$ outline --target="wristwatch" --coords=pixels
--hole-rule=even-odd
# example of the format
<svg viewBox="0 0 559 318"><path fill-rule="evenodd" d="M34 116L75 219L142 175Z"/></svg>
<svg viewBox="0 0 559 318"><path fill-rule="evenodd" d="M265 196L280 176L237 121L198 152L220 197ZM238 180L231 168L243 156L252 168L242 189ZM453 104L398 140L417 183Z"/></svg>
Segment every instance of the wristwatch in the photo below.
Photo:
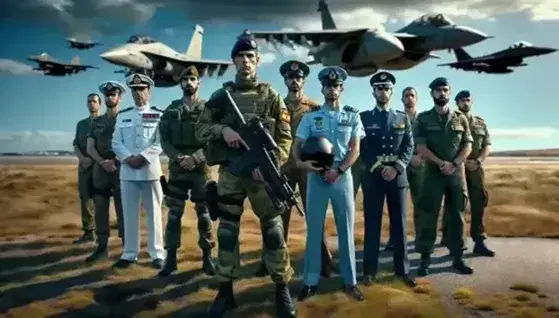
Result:
<svg viewBox="0 0 559 318"><path fill-rule="evenodd" d="M346 172L339 167L337 169L338 174L342 175L343 174Z"/></svg>

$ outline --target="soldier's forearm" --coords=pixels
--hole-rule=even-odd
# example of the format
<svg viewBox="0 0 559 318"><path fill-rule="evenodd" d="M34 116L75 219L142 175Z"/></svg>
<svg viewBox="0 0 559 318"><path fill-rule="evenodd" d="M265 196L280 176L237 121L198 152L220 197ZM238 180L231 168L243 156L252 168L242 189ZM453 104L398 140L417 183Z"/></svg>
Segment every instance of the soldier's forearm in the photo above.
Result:
<svg viewBox="0 0 559 318"><path fill-rule="evenodd" d="M359 157L359 149L352 148L346 156L343 161L339 168L344 171L346 171L356 162L358 157Z"/></svg>
<svg viewBox="0 0 559 318"><path fill-rule="evenodd" d="M103 161L104 159L100 156L95 147L95 141L92 139L88 139L87 144L87 152L90 157L98 163Z"/></svg>
<svg viewBox="0 0 559 318"><path fill-rule="evenodd" d="M472 144L467 142L459 152L454 161L458 165L464 162L471 152L472 148Z"/></svg>
<svg viewBox="0 0 559 318"><path fill-rule="evenodd" d="M181 156L182 156L182 153L172 145L170 143L166 142L162 142L161 145L163 151L168 158L172 161L178 160L176 159Z"/></svg>
<svg viewBox="0 0 559 318"><path fill-rule="evenodd" d="M227 126L220 124L213 124L205 123L203 124L199 124L198 130L195 133L195 138L201 142L204 143L214 140L218 140L223 138L222 130Z"/></svg>
<svg viewBox="0 0 559 318"><path fill-rule="evenodd" d="M441 165L444 161L436 156L427 146L422 144L423 145L417 145L417 150L418 154L427 160L437 165Z"/></svg>
<svg viewBox="0 0 559 318"><path fill-rule="evenodd" d="M82 161L85 157L84 153L83 155L82 153L78 146L74 146L74 153L78 159L78 160Z"/></svg>
<svg viewBox="0 0 559 318"><path fill-rule="evenodd" d="M488 146L484 146L481 151L478 158L480 162L484 162L489 155L490 153L490 147Z"/></svg>

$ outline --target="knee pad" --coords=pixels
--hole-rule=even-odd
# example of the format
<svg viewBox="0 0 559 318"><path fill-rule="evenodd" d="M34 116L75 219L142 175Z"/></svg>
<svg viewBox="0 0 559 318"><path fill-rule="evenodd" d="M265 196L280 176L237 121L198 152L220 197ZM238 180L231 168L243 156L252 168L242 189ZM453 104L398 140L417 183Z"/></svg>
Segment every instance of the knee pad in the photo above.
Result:
<svg viewBox="0 0 559 318"><path fill-rule="evenodd" d="M285 246L283 226L279 218L270 220L263 225L263 237L264 247L270 250L277 250L282 248Z"/></svg>
<svg viewBox="0 0 559 318"><path fill-rule="evenodd" d="M238 223L233 224L226 222L220 222L219 227L217 233L218 238L219 248L226 251L233 252L237 245L239 233L239 228L240 224Z"/></svg>

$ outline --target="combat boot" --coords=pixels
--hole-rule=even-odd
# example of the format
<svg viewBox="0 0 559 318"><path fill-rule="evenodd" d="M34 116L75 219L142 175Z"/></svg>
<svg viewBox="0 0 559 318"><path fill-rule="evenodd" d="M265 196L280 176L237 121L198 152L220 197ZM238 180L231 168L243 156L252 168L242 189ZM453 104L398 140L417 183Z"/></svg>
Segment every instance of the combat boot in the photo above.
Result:
<svg viewBox="0 0 559 318"><path fill-rule="evenodd" d="M429 273L429 267L431 262L431 258L429 253L422 253L421 255L420 264L418 268L418 276L427 276Z"/></svg>
<svg viewBox="0 0 559 318"><path fill-rule="evenodd" d="M294 318L297 316L297 312L296 307L292 299L289 288L286 284L281 283L276 285L276 292L275 296L276 306L276 312L278 317L283 318Z"/></svg>
<svg viewBox="0 0 559 318"><path fill-rule="evenodd" d="M202 261L203 263L202 268L205 274L209 275L210 276L214 276L216 273L216 267L214 262L212 259L211 254L211 250L206 250L204 251L203 252Z"/></svg>
<svg viewBox="0 0 559 318"><path fill-rule="evenodd" d="M459 273L467 275L473 274L473 269L465 264L464 260L463 259L462 250L460 250L460 252L455 255L452 267L458 271Z"/></svg>
<svg viewBox="0 0 559 318"><path fill-rule="evenodd" d="M480 256L489 257L493 257L495 256L495 252L489 249L486 245L483 239L478 241L476 241L473 249L473 253Z"/></svg>
<svg viewBox="0 0 559 318"><path fill-rule="evenodd" d="M178 269L177 264L177 250L175 249L168 249L167 252L167 256L164 264L162 269L158 272L158 277L165 277L169 276Z"/></svg>
<svg viewBox="0 0 559 318"><path fill-rule="evenodd" d="M233 293L233 285L232 281L228 281L230 282L221 283L220 288L216 297L209 310L209 318L221 318L228 311L235 308L236 305Z"/></svg>
<svg viewBox="0 0 559 318"><path fill-rule="evenodd" d="M74 244L82 244L95 241L95 237L94 236L93 231L84 231L83 235L77 239L72 242Z"/></svg>
<svg viewBox="0 0 559 318"><path fill-rule="evenodd" d="M98 261L99 260L108 258L108 253L107 244L99 244L95 250L91 255L87 257L85 261L88 263L93 263Z"/></svg>
<svg viewBox="0 0 559 318"><path fill-rule="evenodd" d="M269 273L266 266L264 261L262 260L259 268L255 274L255 276L260 277L264 277L268 275Z"/></svg>

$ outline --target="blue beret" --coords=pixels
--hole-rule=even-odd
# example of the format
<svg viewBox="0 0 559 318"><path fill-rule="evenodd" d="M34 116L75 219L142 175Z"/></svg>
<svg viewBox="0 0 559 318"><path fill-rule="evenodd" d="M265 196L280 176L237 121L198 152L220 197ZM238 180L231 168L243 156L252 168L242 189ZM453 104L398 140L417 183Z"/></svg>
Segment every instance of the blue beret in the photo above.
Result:
<svg viewBox="0 0 559 318"><path fill-rule="evenodd" d="M121 92L119 93L124 93L126 90L124 86L118 82L114 81L107 81L102 83L101 83L98 88L99 90L102 94L106 94L108 92L118 90Z"/></svg>
<svg viewBox="0 0 559 318"><path fill-rule="evenodd" d="M150 77L143 74L136 73L131 75L126 79L126 83L128 87L132 88L135 87L151 87L155 86L153 81Z"/></svg>
<svg viewBox="0 0 559 318"><path fill-rule="evenodd" d="M309 66L305 63L298 61L294 60L290 60L281 65L279 71L282 76L286 77L290 76L295 77L301 76L300 77L306 78L310 72L310 70Z"/></svg>
<svg viewBox="0 0 559 318"><path fill-rule="evenodd" d="M430 83L429 88L432 90L438 87L445 86L450 86L450 84L447 78L443 77L439 77L435 79Z"/></svg>
<svg viewBox="0 0 559 318"><path fill-rule="evenodd" d="M332 84L336 83L340 84L344 82L346 79L348 75L346 71L342 68L337 66L332 66L334 67L327 67L321 70L318 74L318 78L321 83L324 84L329 83L327 84Z"/></svg>
<svg viewBox="0 0 559 318"><path fill-rule="evenodd" d="M455 100L455 101L459 101L461 99L465 98L469 98L471 95L469 90L462 90L456 95Z"/></svg>
<svg viewBox="0 0 559 318"><path fill-rule="evenodd" d="M246 30L239 36L238 36L237 40L232 49L231 54L231 58L234 59L237 55L239 52L246 51L258 51L258 46L251 33L247 30Z"/></svg>
<svg viewBox="0 0 559 318"><path fill-rule="evenodd" d="M395 78L391 73L385 72L378 72L371 77L370 81L370 85L374 87L374 86L379 85L388 85L392 86L396 83L396 79Z"/></svg>

